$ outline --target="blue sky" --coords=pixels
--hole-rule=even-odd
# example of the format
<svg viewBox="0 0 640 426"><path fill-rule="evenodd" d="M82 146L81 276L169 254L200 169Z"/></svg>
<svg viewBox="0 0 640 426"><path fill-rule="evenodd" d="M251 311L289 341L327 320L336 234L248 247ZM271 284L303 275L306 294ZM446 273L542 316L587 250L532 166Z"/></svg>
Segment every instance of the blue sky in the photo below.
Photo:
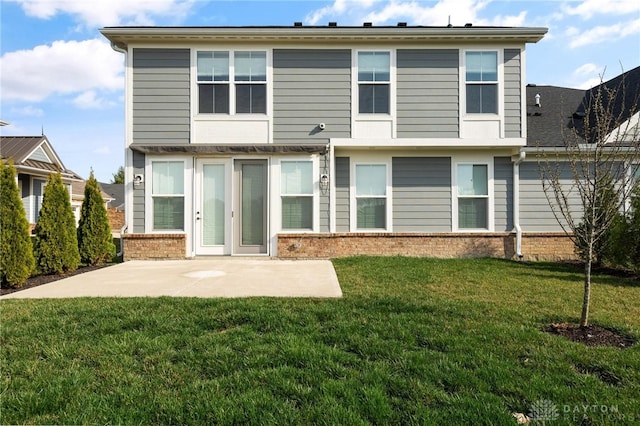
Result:
<svg viewBox="0 0 640 426"><path fill-rule="evenodd" d="M467 23L478 25L549 27L549 31L544 40L527 48L527 83L586 88L598 83L602 74L606 80L640 65L640 2L636 0L525 1L459 0L422 1L418 0L239 1L169 0L0 0L0 118L11 125L0 128L3 135L40 135L43 129L67 167L84 177L93 169L99 181L108 182L124 160L123 56L112 49L97 30L104 26L131 25L211 26L290 25L300 20L306 25L326 25L330 20L346 26L371 22L375 25L394 25L401 21L413 25L445 26L449 21L457 26Z"/></svg>

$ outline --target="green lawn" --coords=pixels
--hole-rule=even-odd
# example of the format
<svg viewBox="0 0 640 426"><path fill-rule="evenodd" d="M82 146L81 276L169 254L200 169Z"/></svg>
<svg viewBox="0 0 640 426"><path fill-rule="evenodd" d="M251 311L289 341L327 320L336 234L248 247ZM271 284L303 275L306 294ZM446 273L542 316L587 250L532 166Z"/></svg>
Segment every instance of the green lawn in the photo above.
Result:
<svg viewBox="0 0 640 426"><path fill-rule="evenodd" d="M582 294L581 271L548 263L530 265L498 260L447 260L363 257L334 260L345 298L336 300L283 299L118 299L10 300L0 301L1 335L0 424L310 424L515 424L511 412L528 413L534 403L548 399L557 409L560 417L546 424L637 424L640 419L640 343L626 349L586 347L540 331L550 321L578 321ZM640 338L640 284L636 281L607 276L594 277L591 321ZM587 421L575 410L586 410Z"/></svg>

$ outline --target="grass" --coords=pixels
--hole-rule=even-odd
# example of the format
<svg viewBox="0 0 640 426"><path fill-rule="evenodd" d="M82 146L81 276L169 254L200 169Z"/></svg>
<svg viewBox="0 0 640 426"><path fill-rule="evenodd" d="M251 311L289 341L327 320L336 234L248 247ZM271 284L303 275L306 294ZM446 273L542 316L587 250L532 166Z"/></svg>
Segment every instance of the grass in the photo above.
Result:
<svg viewBox="0 0 640 426"><path fill-rule="evenodd" d="M117 299L5 300L0 302L1 344L0 424L238 424L515 424L511 412L528 413L535 402L547 399L557 406L560 416L549 424L633 424L640 420L640 343L624 350L608 347L587 347L541 331L542 326L555 321L578 321L583 286L580 271L565 266L545 263L527 265L497 260L448 260L362 257L334 260L345 298L336 300L288 299ZM640 286L637 281L602 275L594 277L592 321L640 338Z"/></svg>

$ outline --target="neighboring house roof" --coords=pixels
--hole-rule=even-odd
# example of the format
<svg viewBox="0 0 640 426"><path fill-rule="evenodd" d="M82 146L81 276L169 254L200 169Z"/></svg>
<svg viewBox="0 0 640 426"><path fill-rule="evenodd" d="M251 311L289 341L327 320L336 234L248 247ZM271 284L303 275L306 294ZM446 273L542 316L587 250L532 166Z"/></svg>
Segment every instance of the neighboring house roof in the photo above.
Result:
<svg viewBox="0 0 640 426"><path fill-rule="evenodd" d="M554 147L563 146L566 139L563 135L575 128L579 137L584 140L585 134L583 127L584 122L595 123L596 108L590 108L597 93L603 93L603 105L611 105L610 114L617 119L611 121L605 130L605 134L611 134L623 123L637 117L640 97L640 66L588 90L574 89L561 87L528 85L526 93L528 142L527 147ZM536 105L536 95L540 95L540 106ZM589 142L593 142L594 132L589 132L592 136ZM608 99L613 92L614 98Z"/></svg>
<svg viewBox="0 0 640 426"><path fill-rule="evenodd" d="M31 173L36 172L46 175L60 171L61 175L65 178L76 180L81 180L82 178L72 171L65 167L46 136L0 136L0 153L3 161L13 159L14 165L19 172Z"/></svg>
<svg viewBox="0 0 640 426"><path fill-rule="evenodd" d="M111 199L109 206L119 209L123 209L125 200L124 191L124 184L115 184L99 183L103 191L109 195Z"/></svg>
<svg viewBox="0 0 640 426"><path fill-rule="evenodd" d="M75 181L71 183L72 191L72 200L82 202L84 199L84 193L86 185L86 180L81 180L79 181ZM101 188L101 195L105 203L112 202L113 198Z"/></svg>

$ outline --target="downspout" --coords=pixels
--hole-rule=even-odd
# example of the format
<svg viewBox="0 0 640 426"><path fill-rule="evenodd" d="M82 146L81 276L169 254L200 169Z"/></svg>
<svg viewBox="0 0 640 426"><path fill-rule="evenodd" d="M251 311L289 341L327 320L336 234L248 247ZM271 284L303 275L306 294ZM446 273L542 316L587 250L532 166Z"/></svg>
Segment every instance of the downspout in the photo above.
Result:
<svg viewBox="0 0 640 426"><path fill-rule="evenodd" d="M520 224L520 191L519 186L520 178L519 167L526 157L526 152L521 149L518 156L514 161L513 166L513 209L514 227L516 231L516 254L520 260L523 258L522 249L522 230Z"/></svg>
<svg viewBox="0 0 640 426"><path fill-rule="evenodd" d="M120 230L120 249L118 253L115 253L117 257L123 256L124 252L124 247L123 240L122 236L128 228L128 220L127 222L128 209L126 205L126 198L127 200L126 191L126 185L125 187L125 221L123 226ZM124 54L125 64L125 72L127 68L127 61L128 57L127 50L122 48L118 47L115 42L111 42L111 48L115 51ZM128 155L128 149L125 150L125 157L129 156ZM125 165L127 162L127 158L125 158ZM125 185L126 183L126 173L125 175ZM125 85L125 91L126 89L126 83Z"/></svg>

